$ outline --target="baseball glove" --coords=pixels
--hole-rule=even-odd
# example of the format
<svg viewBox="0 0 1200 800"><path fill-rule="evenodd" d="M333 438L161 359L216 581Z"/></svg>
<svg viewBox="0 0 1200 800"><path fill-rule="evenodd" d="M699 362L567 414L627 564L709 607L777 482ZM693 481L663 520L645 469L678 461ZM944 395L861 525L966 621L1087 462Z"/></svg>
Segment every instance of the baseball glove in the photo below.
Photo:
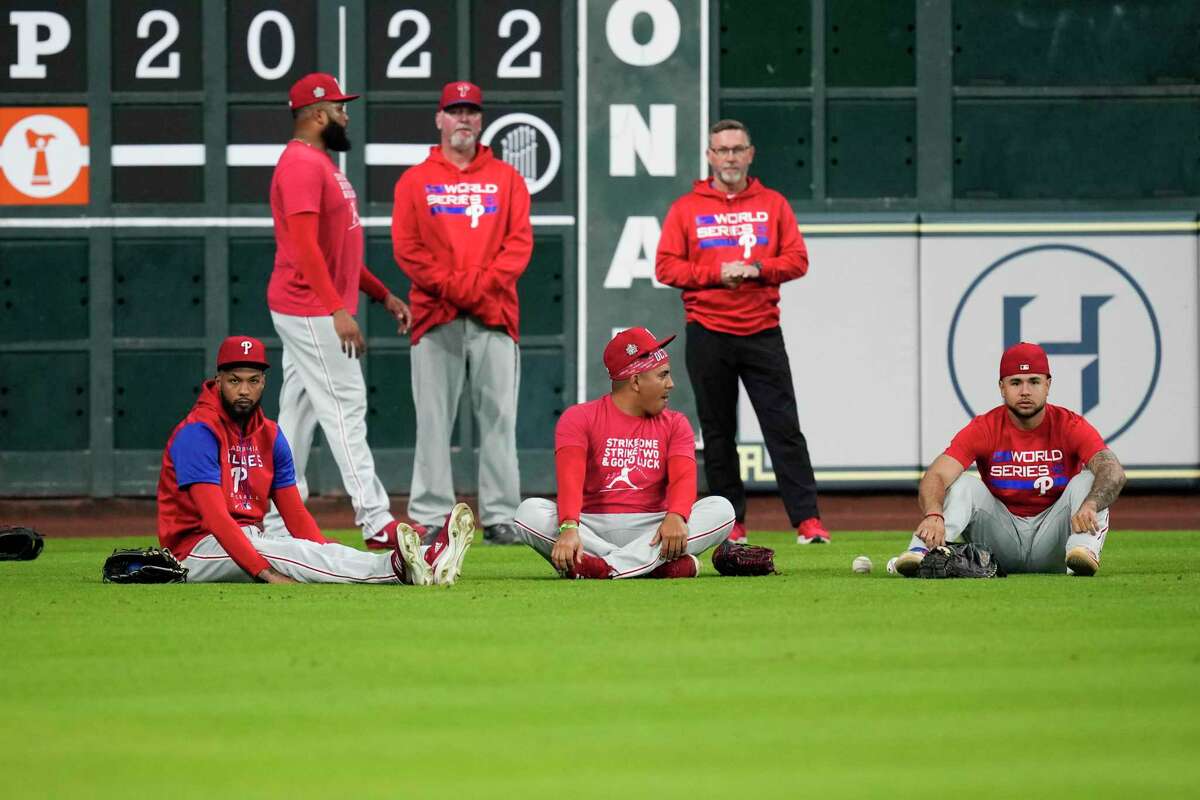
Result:
<svg viewBox="0 0 1200 800"><path fill-rule="evenodd" d="M924 578L981 578L1006 577L1006 573L999 565L990 551L976 544L970 543L955 543L941 546L930 551L922 559L915 577Z"/></svg>
<svg viewBox="0 0 1200 800"><path fill-rule="evenodd" d="M161 548L144 548L142 549L117 549L106 559L102 573L103 581L115 583L148 583L152 584L186 582L188 571L168 550Z"/></svg>
<svg viewBox="0 0 1200 800"><path fill-rule="evenodd" d="M712 556L712 564L719 574L727 576L757 576L776 573L774 562L774 551L769 548L725 541L714 550Z"/></svg>
<svg viewBox="0 0 1200 800"><path fill-rule="evenodd" d="M28 527L4 525L0 527L0 560L32 560L37 558L44 546L44 539L38 532Z"/></svg>

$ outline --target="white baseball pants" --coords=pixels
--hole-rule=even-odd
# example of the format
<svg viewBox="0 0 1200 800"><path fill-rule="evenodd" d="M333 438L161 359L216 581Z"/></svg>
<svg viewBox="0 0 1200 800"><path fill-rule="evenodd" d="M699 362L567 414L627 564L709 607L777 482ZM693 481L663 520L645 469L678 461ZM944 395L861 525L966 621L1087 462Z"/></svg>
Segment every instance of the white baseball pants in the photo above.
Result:
<svg viewBox="0 0 1200 800"><path fill-rule="evenodd" d="M338 543L322 544L288 535L276 536L267 535L253 525L242 528L252 546L279 572L297 581L308 583L363 583L384 584L401 583L392 566L392 552L374 553L364 552ZM180 562L189 570L187 581L196 583L219 582L253 582L254 578L237 565L221 546L215 536L209 535L198 542L190 555Z"/></svg>
<svg viewBox="0 0 1200 800"><path fill-rule="evenodd" d="M408 513L412 519L433 530L442 526L456 502L450 455L451 436L465 382L469 380L471 404L478 433L479 466L478 477L479 522L485 527L512 521L520 499L520 480L515 435L520 366L519 347L506 332L487 328L471 317L461 317L427 331L411 350L413 396L417 419L415 454Z"/></svg>
<svg viewBox="0 0 1200 800"><path fill-rule="evenodd" d="M1085 547L1099 560L1109 526L1109 509L1098 512L1100 531L1096 534L1071 532L1070 520L1092 489L1094 474L1084 469L1072 479L1054 504L1034 517L1013 516L976 475L962 474L947 490L943 508L947 542L970 541L988 548L1002 567L1009 573L1066 573L1065 553L1077 546ZM928 547L914 535L910 547Z"/></svg>
<svg viewBox="0 0 1200 800"><path fill-rule="evenodd" d="M661 557L661 546L650 544L666 512L624 514L581 514L579 533L585 551L602 558L616 571L615 578L631 578L648 573L665 562ZM687 554L697 555L724 541L731 532L735 519L732 504L723 497L711 496L695 502L688 524ZM517 530L526 542L548 561L559 534L559 522L557 504L546 499L530 498L521 503L515 518Z"/></svg>
<svg viewBox="0 0 1200 800"><path fill-rule="evenodd" d="M308 487L305 473L317 424L321 426L327 444L339 469L345 489L351 500L355 515L355 524L363 530L364 539L381 530L393 520L386 490L376 474L373 456L367 442L366 413L366 388L359 360L347 357L342 351L331 316L315 317L292 316L271 312L274 326L283 343L282 376L278 424L291 446L296 470L297 487L303 500L308 498ZM273 505L264 522L264 527L272 536L285 533L284 523Z"/></svg>

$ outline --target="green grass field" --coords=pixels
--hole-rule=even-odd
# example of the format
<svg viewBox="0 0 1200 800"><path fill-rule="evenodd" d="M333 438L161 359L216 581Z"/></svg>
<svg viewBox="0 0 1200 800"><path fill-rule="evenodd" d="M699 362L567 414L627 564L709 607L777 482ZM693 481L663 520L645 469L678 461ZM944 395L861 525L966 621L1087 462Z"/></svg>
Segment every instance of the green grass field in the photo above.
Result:
<svg viewBox="0 0 1200 800"><path fill-rule="evenodd" d="M836 533L832 546L799 548L782 534L751 537L778 547L779 577L738 579L716 577L706 557L701 579L688 581L570 582L559 579L527 548L472 548L461 584L451 588L224 585L112 586L98 580L103 557L115 546L142 545L146 540L51 540L36 562L0 564L0 793L6 798L144 797L731 797L1195 797L1200 778L1200 532L1113 533L1098 577L1023 576L991 581L917 581L886 575L882 566L907 540L906 534ZM873 557L875 573L852 575L849 563L859 553Z"/></svg>

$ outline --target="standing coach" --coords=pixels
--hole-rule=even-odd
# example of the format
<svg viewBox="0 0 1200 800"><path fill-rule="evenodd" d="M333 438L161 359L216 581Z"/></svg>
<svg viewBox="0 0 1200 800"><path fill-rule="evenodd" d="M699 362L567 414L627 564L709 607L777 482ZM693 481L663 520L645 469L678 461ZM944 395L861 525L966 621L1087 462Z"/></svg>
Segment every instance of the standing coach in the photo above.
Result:
<svg viewBox="0 0 1200 800"><path fill-rule="evenodd" d="M462 392L467 381L479 438L479 509L486 542L509 545L519 541L512 524L521 496L515 433L520 364L518 340L519 315L517 282L529 263L533 243L530 216L530 196L522 176L479 142L482 126L482 92L477 85L460 81L445 85L435 120L441 138L425 161L403 172L395 187L392 233L395 260L412 282L412 389L417 418L417 438L408 515L429 530L438 529L455 503L450 455L451 433Z"/></svg>
<svg viewBox="0 0 1200 800"><path fill-rule="evenodd" d="M779 490L800 544L827 543L830 537L819 517L815 480L805 437L800 429L791 372L780 326L779 284L804 276L809 268L806 248L787 200L747 174L755 152L746 126L735 120L721 120L711 127L707 157L713 177L695 182L691 191L675 201L665 219L655 262L658 281L681 289L686 315L686 366L695 393L704 442L705 468L710 493L730 499L738 519L730 541L745 540L745 493L736 446L739 377L756 411L777 478Z"/></svg>

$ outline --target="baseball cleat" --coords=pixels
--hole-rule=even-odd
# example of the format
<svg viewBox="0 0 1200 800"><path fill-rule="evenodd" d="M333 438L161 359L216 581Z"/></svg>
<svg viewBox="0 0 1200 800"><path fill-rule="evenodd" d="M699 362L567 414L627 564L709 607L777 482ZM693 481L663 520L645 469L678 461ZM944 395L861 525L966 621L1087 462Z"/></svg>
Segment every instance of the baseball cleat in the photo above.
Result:
<svg viewBox="0 0 1200 800"><path fill-rule="evenodd" d="M744 523L740 521L736 521L729 536L727 537L727 541L738 543L746 543L747 539L747 531Z"/></svg>
<svg viewBox="0 0 1200 800"><path fill-rule="evenodd" d="M797 529L797 543L802 545L807 544L826 544L830 542L830 533L824 526L819 517L812 517L801 522Z"/></svg>
<svg viewBox="0 0 1200 800"><path fill-rule="evenodd" d="M474 540L475 530L475 519L471 510L466 504L459 503L453 509L446 523L424 555L424 559L432 571L432 583L439 585L453 585L460 575L464 558L468 549Z"/></svg>
<svg viewBox="0 0 1200 800"><path fill-rule="evenodd" d="M562 577L573 579L610 579L613 571L609 564L601 557L584 552L576 563L564 573Z"/></svg>
<svg viewBox="0 0 1200 800"><path fill-rule="evenodd" d="M404 523L395 523L395 527L397 544L393 554L393 566L401 577L402 581L410 585L423 586L433 584L432 573L428 563L422 556L419 537L413 529Z"/></svg>
<svg viewBox="0 0 1200 800"><path fill-rule="evenodd" d="M364 545L369 550L395 550L398 545L398 537L397 528L399 523L394 519L381 529L369 537L364 536Z"/></svg>
<svg viewBox="0 0 1200 800"><path fill-rule="evenodd" d="M922 561L927 551L920 549L909 549L894 559L893 566L896 574L906 577L915 577Z"/></svg>
<svg viewBox="0 0 1200 800"><path fill-rule="evenodd" d="M519 535L514 525L507 523L499 523L494 525L485 526L484 531L484 543L492 545L510 545L523 543L522 539Z"/></svg>
<svg viewBox="0 0 1200 800"><path fill-rule="evenodd" d="M649 573L646 577L659 579L694 578L698 576L700 569L700 562L694 555L687 554L662 564Z"/></svg>
<svg viewBox="0 0 1200 800"><path fill-rule="evenodd" d="M1077 546L1068 551L1066 555L1066 564L1069 574L1082 577L1089 577L1095 575L1100 567L1098 557L1085 547Z"/></svg>

